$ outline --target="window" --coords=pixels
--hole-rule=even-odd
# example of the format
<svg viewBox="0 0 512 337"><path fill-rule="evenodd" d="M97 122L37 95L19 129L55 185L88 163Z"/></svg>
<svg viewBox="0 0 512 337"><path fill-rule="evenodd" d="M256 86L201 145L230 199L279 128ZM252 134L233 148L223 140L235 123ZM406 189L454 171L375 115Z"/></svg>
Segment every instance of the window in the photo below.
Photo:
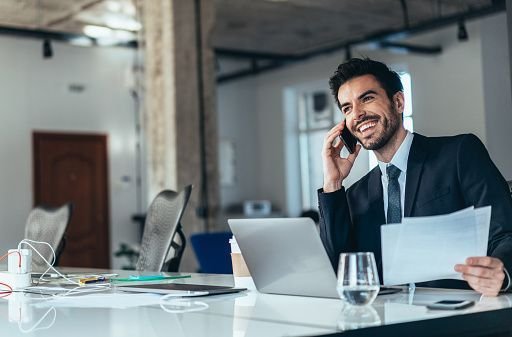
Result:
<svg viewBox="0 0 512 337"><path fill-rule="evenodd" d="M337 114L334 106L333 101L329 92L322 90L311 90L309 91L302 91L299 95L298 109L299 111L299 137L302 201L302 209L309 209L317 207L317 201L316 190L322 186L323 182L323 178L321 156L321 151L323 143L323 139L327 130L340 121L341 114ZM338 116L338 120L334 120L336 115Z"/></svg>

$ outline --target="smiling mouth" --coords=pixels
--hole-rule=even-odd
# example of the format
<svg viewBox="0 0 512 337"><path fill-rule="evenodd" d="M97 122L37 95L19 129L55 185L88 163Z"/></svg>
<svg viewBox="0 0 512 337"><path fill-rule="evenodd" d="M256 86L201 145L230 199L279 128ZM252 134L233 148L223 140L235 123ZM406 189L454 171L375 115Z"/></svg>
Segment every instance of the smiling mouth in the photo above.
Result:
<svg viewBox="0 0 512 337"><path fill-rule="evenodd" d="M357 131L361 133L366 133L364 132L373 129L377 124L377 120L371 120L364 123L360 126L358 127Z"/></svg>

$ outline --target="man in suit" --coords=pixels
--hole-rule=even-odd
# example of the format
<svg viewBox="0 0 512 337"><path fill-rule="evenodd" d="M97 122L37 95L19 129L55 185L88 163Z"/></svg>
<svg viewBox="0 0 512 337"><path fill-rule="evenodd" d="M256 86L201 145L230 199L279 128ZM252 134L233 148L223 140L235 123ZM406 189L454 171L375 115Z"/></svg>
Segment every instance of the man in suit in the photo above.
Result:
<svg viewBox="0 0 512 337"><path fill-rule="evenodd" d="M427 216L445 214L472 206L479 207L491 205L492 210L487 257L469 257L462 263L454 266L455 271L460 272L465 281L441 280L420 284L424 286L464 288L468 286L485 295L494 296L510 287L510 279L507 270L512 271L512 202L506 181L491 160L484 146L476 136L469 134L447 137L427 137L407 131L403 125L404 98L402 85L398 74L382 63L368 59L352 59L340 65L330 80L332 93L345 119L325 135L322 153L324 177L323 189L319 189L320 234L326 250L335 269L341 252L354 251L369 251L374 253L381 278L382 271L380 225L401 222L402 217ZM341 185L349 173L362 145L365 149L373 150L379 162L377 166L347 190ZM339 138L343 128L347 128L359 141L354 153L345 158L339 156L344 144Z"/></svg>

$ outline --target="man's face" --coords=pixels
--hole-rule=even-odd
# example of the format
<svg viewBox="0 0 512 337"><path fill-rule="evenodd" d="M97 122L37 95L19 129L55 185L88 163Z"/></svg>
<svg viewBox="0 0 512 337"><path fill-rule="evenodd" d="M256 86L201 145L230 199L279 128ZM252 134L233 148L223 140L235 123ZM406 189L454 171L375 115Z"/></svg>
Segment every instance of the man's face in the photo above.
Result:
<svg viewBox="0 0 512 337"><path fill-rule="evenodd" d="M388 142L399 128L402 122L401 111L397 110L395 103L390 101L385 91L373 75L363 75L352 79L343 84L338 91L338 100L346 120L346 125L351 133L356 137L365 149L372 150L378 150L388 143ZM400 92L394 95L398 98L403 98Z"/></svg>

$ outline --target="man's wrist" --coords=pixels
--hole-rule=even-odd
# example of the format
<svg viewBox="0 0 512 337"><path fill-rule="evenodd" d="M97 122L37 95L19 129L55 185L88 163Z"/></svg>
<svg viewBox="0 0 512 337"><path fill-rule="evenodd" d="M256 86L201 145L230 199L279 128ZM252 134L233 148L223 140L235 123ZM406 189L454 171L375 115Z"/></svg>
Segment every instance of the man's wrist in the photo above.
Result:
<svg viewBox="0 0 512 337"><path fill-rule="evenodd" d="M502 289L499 291L504 292L510 290L512 284L511 283L510 275L507 270L508 269L504 268L505 278L503 282Z"/></svg>
<svg viewBox="0 0 512 337"><path fill-rule="evenodd" d="M338 181L328 183L324 183L323 188L323 192L325 193L329 193L337 191L341 189L342 187L342 181L340 180Z"/></svg>

